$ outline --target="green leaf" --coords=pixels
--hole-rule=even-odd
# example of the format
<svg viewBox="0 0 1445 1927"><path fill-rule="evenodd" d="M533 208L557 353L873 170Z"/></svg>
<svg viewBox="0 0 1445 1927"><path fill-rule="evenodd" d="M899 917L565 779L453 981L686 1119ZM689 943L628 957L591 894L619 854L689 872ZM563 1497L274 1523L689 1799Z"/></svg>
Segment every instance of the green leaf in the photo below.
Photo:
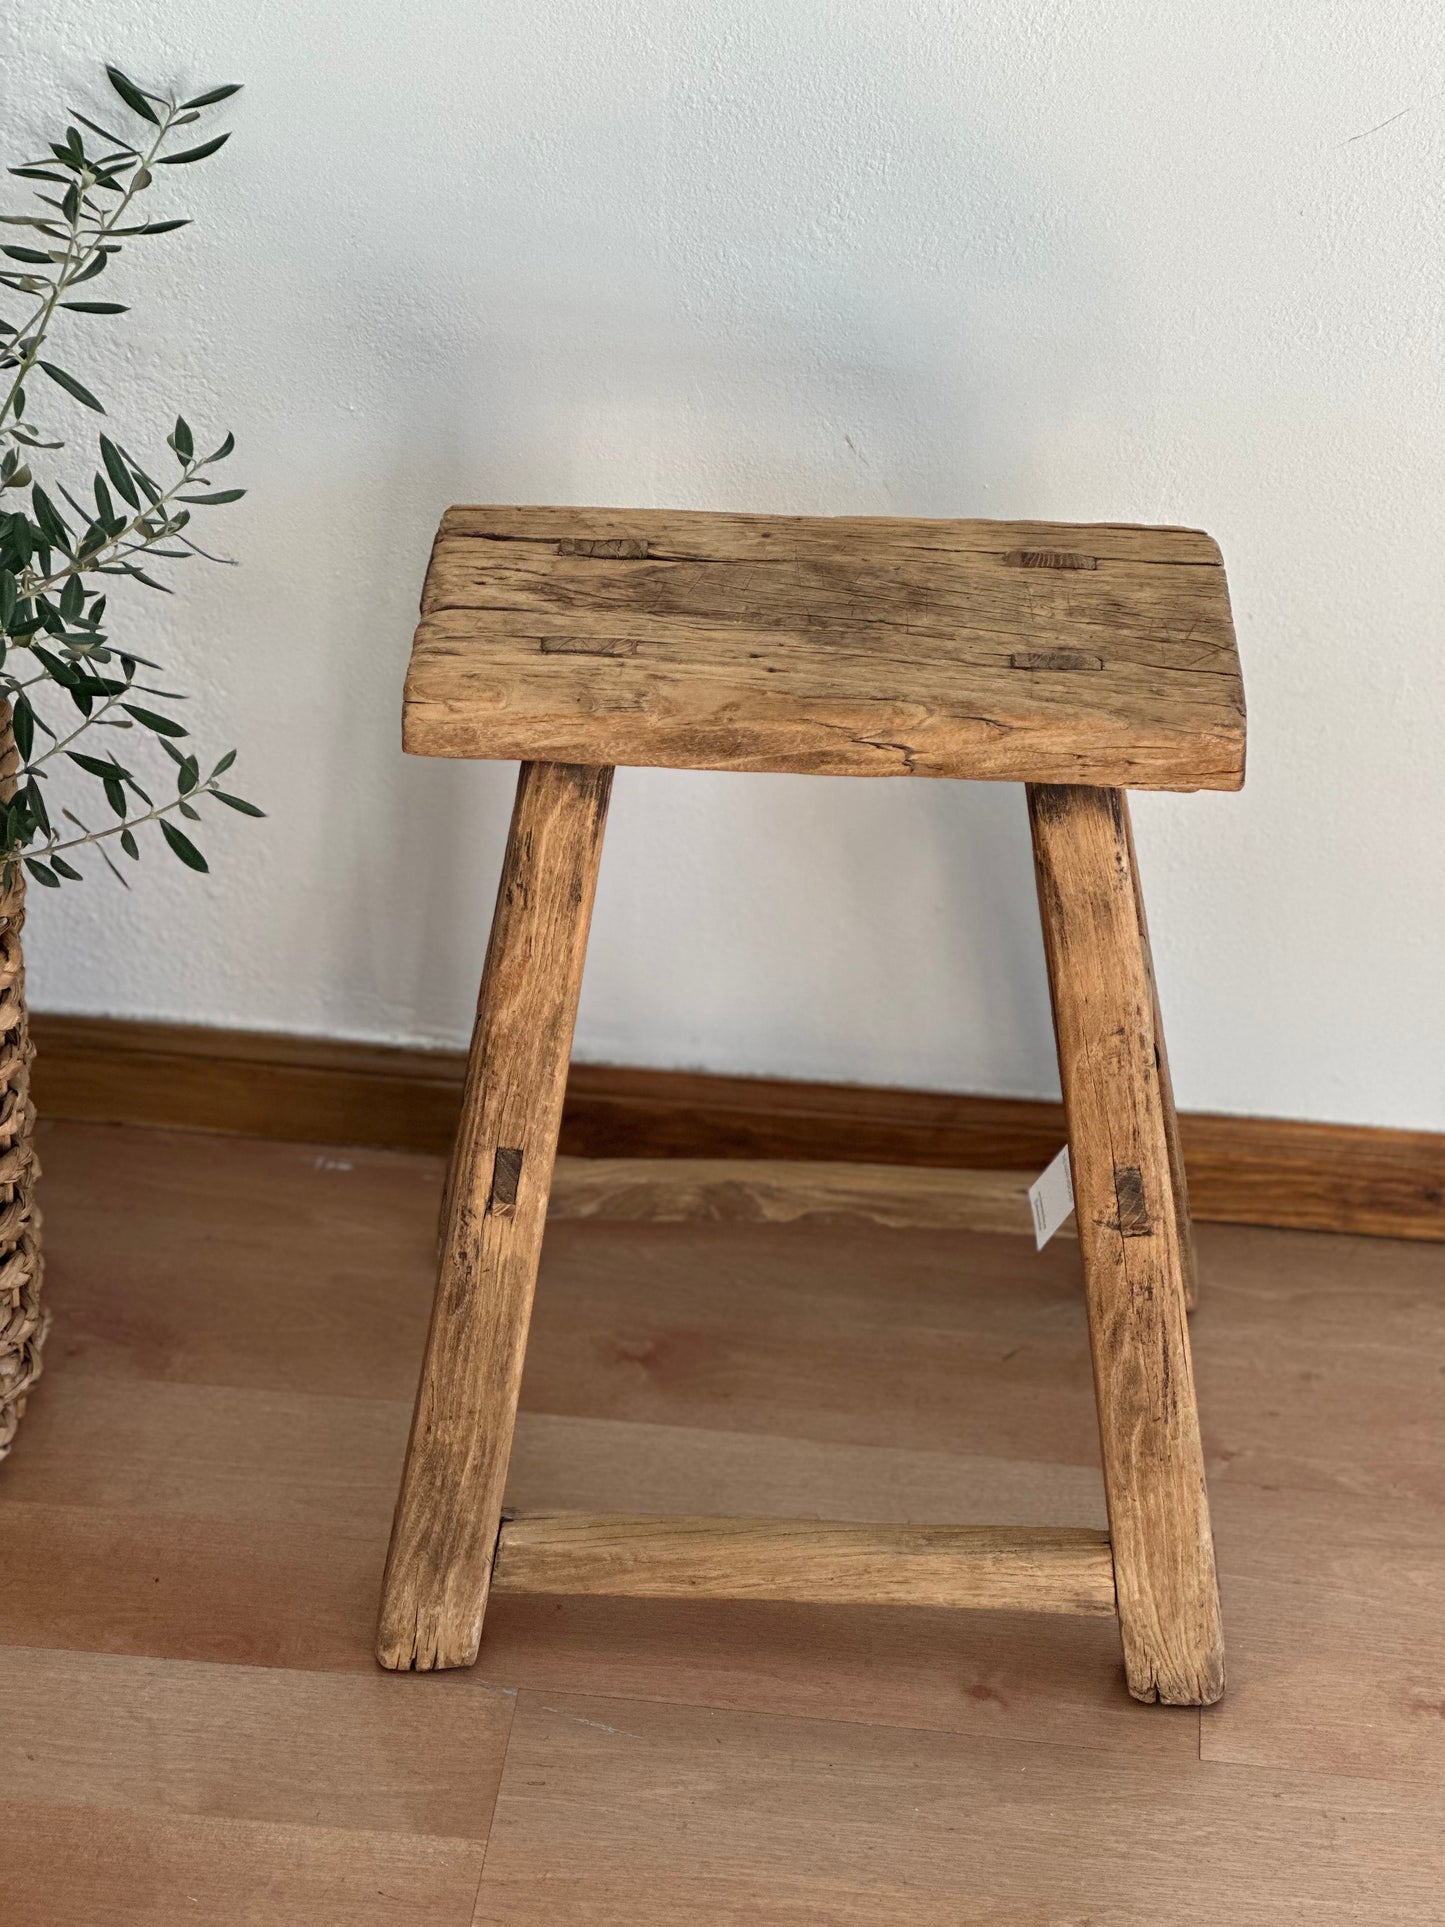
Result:
<svg viewBox="0 0 1445 1927"><path fill-rule="evenodd" d="M124 461L114 443L103 434L99 438L101 455L106 471L117 491L132 507L139 508L139 499L133 482Z"/></svg>
<svg viewBox="0 0 1445 1927"><path fill-rule="evenodd" d="M184 461L190 460L194 453L194 447L191 429L182 416L178 416L169 441L178 456Z"/></svg>
<svg viewBox="0 0 1445 1927"><path fill-rule="evenodd" d="M82 125L111 143L124 153L134 155L136 151L124 137L88 118L77 113L76 117Z"/></svg>
<svg viewBox="0 0 1445 1927"><path fill-rule="evenodd" d="M15 576L7 570L0 573L0 630L8 630L14 617L17 604L17 586Z"/></svg>
<svg viewBox="0 0 1445 1927"><path fill-rule="evenodd" d="M51 856L51 865L55 871L68 880L77 881L83 881L82 873L69 864L64 858L57 854Z"/></svg>
<svg viewBox="0 0 1445 1927"><path fill-rule="evenodd" d="M129 312L129 308L123 304L85 301L66 301L59 304L64 308L78 312L102 315L114 315Z"/></svg>
<svg viewBox="0 0 1445 1927"><path fill-rule="evenodd" d="M25 263L49 266L53 264L52 254L13 244L0 246L0 253L12 259Z"/></svg>
<svg viewBox="0 0 1445 1927"><path fill-rule="evenodd" d="M161 737L182 737L188 734L187 730L172 719L136 705L122 704L121 706L128 714Z"/></svg>
<svg viewBox="0 0 1445 1927"><path fill-rule="evenodd" d="M132 474L154 505L159 501L161 491L158 486L141 467L134 457L130 456L129 452L120 447L120 451Z"/></svg>
<svg viewBox="0 0 1445 1927"><path fill-rule="evenodd" d="M121 572L126 574L150 588L168 594L175 593L167 585L154 578L134 565L125 565Z"/></svg>
<svg viewBox="0 0 1445 1927"><path fill-rule="evenodd" d="M169 847L186 866L201 873L207 873L209 866L201 853L188 837L163 817L160 821L161 831Z"/></svg>
<svg viewBox="0 0 1445 1927"><path fill-rule="evenodd" d="M68 549L68 532L65 524L54 504L38 483L32 487L31 496L35 519L43 539L51 546Z"/></svg>
<svg viewBox="0 0 1445 1927"><path fill-rule="evenodd" d="M190 217L185 217L158 221L153 221L122 228L111 229L112 237L129 237L161 234L174 231L190 224Z"/></svg>
<svg viewBox="0 0 1445 1927"><path fill-rule="evenodd" d="M103 780L119 780L130 774L113 760L105 761L81 752L66 751L67 757L87 772Z"/></svg>
<svg viewBox="0 0 1445 1927"><path fill-rule="evenodd" d="M233 433L228 432L222 443L206 460L209 463L224 459L232 453L235 447L235 438Z"/></svg>
<svg viewBox="0 0 1445 1927"><path fill-rule="evenodd" d="M223 85L182 103L183 109L188 110L201 108L212 105L231 97L240 91L242 83Z"/></svg>
<svg viewBox="0 0 1445 1927"><path fill-rule="evenodd" d="M31 644L31 652L46 670L48 675L60 686L68 690L76 686L78 680L83 680L79 672L37 644Z"/></svg>
<svg viewBox="0 0 1445 1927"><path fill-rule="evenodd" d="M59 881L50 868L38 859L27 857L23 860L26 868L33 877L45 887L59 888Z"/></svg>
<svg viewBox="0 0 1445 1927"><path fill-rule="evenodd" d="M120 70L113 66L107 66L106 73L115 91L131 109L153 125L159 125L158 117L150 104L137 86Z"/></svg>
<svg viewBox="0 0 1445 1927"><path fill-rule="evenodd" d="M185 150L176 154L160 156L158 164L169 165L187 164L201 160L211 155L227 142L230 137L229 133L223 133L211 140L191 149Z"/></svg>
<svg viewBox="0 0 1445 1927"><path fill-rule="evenodd" d="M103 779L103 786L107 801L113 812L119 818L124 818L126 814L126 805L123 787L116 778Z"/></svg>
<svg viewBox="0 0 1445 1927"><path fill-rule="evenodd" d="M80 402L97 412L106 412L99 400L78 380L53 364L43 361L38 362L39 367L54 381Z"/></svg>
<svg viewBox="0 0 1445 1927"><path fill-rule="evenodd" d="M220 505L241 499L248 492L242 488L216 491L204 494L188 496L177 496L177 500L190 505Z"/></svg>
<svg viewBox="0 0 1445 1927"><path fill-rule="evenodd" d="M119 840L122 848L126 854L134 860L139 860L139 850L132 831L127 827L120 832Z"/></svg>
<svg viewBox="0 0 1445 1927"><path fill-rule="evenodd" d="M34 712L27 697L23 693L16 696L13 708L13 728L16 746L23 761L29 762L34 740Z"/></svg>
<svg viewBox="0 0 1445 1927"><path fill-rule="evenodd" d="M255 818L265 818L266 812L246 800L215 789L211 793L217 801L245 815Z"/></svg>
<svg viewBox="0 0 1445 1927"><path fill-rule="evenodd" d="M22 794L40 828L48 836L51 832L49 815L39 783L32 776L24 786Z"/></svg>

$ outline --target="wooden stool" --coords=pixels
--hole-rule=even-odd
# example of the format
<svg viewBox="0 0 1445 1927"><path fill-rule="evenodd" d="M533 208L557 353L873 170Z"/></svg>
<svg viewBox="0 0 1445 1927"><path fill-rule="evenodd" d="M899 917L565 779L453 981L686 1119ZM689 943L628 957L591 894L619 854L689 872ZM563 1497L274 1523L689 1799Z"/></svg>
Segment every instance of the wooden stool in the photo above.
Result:
<svg viewBox="0 0 1445 1927"><path fill-rule="evenodd" d="M1219 551L1203 533L1178 529L462 506L445 515L431 560L406 688L404 746L420 755L521 760L522 766L482 984L444 1218L436 1298L384 1583L377 1655L388 1668L448 1668L476 1660L489 1590L883 1603L1118 1614L1129 1689L1139 1699L1207 1705L1224 1687L1221 1625L1185 1312L1193 1256L1183 1169L1124 790L1240 787L1245 743L1243 693ZM1081 1241L1110 1530L894 1527L567 1514L503 1519L503 1496L613 765L866 776L908 775L1026 781Z"/></svg>

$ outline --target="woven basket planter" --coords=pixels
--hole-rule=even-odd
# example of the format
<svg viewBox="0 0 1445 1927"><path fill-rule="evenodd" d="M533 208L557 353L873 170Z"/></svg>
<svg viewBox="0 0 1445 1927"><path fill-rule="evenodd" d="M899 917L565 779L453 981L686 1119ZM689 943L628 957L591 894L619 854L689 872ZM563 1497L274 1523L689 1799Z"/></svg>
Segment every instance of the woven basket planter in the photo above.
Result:
<svg viewBox="0 0 1445 1927"><path fill-rule="evenodd" d="M25 997L21 932L24 918L24 877L17 863L12 889L0 892L0 1460L9 1452L25 1406L27 1393L39 1375L41 1351L47 1320L41 1306L40 1217L34 1203L34 1185L40 1171L35 1151L35 1115L30 1096L30 1063L33 1055ZM0 704L0 787L11 781L17 763L8 705Z"/></svg>

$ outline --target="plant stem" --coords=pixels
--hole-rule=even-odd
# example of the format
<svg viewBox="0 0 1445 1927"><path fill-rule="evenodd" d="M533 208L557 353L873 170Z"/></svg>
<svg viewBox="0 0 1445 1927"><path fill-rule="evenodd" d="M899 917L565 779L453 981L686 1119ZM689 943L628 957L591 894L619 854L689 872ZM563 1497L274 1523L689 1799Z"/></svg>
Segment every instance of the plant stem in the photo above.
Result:
<svg viewBox="0 0 1445 1927"><path fill-rule="evenodd" d="M167 803L155 806L144 815L122 820L102 831L93 832L61 842L53 840L37 848L19 853L28 858L38 856L41 860L87 845L100 843L129 830L133 830L178 810L182 802L193 803L199 798L213 792L215 784L214 778L208 778L183 797L178 797Z"/></svg>
<svg viewBox="0 0 1445 1927"><path fill-rule="evenodd" d="M83 720L81 724L66 737L56 739L44 753L27 761L22 774L27 777L34 774L40 767L67 748L69 744L101 720L129 691L129 684L124 691L108 697L98 710Z"/></svg>
<svg viewBox="0 0 1445 1927"><path fill-rule="evenodd" d="M0 429L6 423L24 381L34 368L57 303L93 259L129 207L139 189L134 182L147 177L178 109L172 100L148 151L141 158L113 211L97 220L95 232L86 245L82 243L81 225L87 206L84 189L80 195L74 217L70 217L65 259L60 265L55 283L25 330L16 340L29 342L10 387L0 407ZM78 259L71 261L76 247L83 248Z"/></svg>

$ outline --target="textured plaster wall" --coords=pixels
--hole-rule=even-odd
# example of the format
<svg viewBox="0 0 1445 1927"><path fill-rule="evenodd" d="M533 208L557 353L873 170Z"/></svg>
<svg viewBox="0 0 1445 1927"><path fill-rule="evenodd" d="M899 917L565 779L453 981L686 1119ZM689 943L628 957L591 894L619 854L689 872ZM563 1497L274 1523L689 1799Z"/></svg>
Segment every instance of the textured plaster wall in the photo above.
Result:
<svg viewBox="0 0 1445 1927"><path fill-rule="evenodd" d="M453 499L1182 521L1216 533L1229 564L1250 692L1251 779L1242 797L1141 798L1136 813L1180 1098L1189 1106L1445 1128L1442 655L1445 596L1445 399L1441 392L1445 17L1431 0L1203 0L1185 9L1143 0L533 0L252 1L34 0L0 25L10 158L44 127L35 101L100 100L103 57L159 82L246 81L223 159L166 182L198 224L115 276L136 313L73 354L135 442L179 404L204 432L234 427L248 498L224 524L240 569L193 576L172 605L142 598L127 633L204 693L196 726L243 749L236 782L273 812L266 825L216 824L209 881L157 858L128 899L100 880L34 906L34 999L45 1007L449 1044L466 1036L512 785L510 769L404 762L397 748L399 681L431 529ZM618 781L577 1048L584 1057L1030 1094L1055 1088L1021 791L1008 787L625 772Z"/></svg>

